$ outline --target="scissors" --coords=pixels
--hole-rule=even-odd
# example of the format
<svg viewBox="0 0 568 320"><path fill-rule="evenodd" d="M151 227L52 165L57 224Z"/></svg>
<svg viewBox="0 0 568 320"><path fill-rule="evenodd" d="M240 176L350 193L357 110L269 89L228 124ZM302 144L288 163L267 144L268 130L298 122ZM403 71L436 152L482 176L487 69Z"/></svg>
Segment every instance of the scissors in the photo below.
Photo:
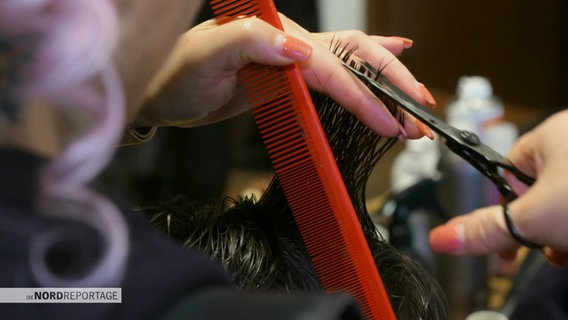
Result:
<svg viewBox="0 0 568 320"><path fill-rule="evenodd" d="M508 159L481 141L475 133L465 130L461 130L446 123L399 89L382 75L378 74L367 75L370 71L372 74L375 69L364 63L357 69L353 64L344 63L345 67L363 82L381 100L387 99L395 104L425 124L445 140L445 145L453 152L465 160L493 182L505 200L503 205L505 220L510 233L520 243L530 248L541 248L542 246L525 239L516 231L510 216L507 204L518 197L502 174L503 169L509 171L519 180L528 185L532 185L536 180L525 174Z"/></svg>

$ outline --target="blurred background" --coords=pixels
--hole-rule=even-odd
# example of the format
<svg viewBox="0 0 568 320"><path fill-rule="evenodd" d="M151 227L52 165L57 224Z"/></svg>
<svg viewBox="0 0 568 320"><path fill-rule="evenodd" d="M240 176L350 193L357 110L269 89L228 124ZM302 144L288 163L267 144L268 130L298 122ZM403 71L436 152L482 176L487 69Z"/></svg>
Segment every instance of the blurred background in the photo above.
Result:
<svg viewBox="0 0 568 320"><path fill-rule="evenodd" d="M402 59L417 77L430 87L452 92L455 87L457 78L467 74L478 74L490 78L496 93L505 101L528 107L543 109L553 109L566 103L568 96L568 1L563 0L533 1L524 0L510 1L491 1L487 0L451 2L438 0L418 1L369 0L368 5L368 28L370 33L407 36L415 41L413 48L405 53Z"/></svg>
<svg viewBox="0 0 568 320"><path fill-rule="evenodd" d="M276 5L279 10L311 31L358 29L371 34L406 37L414 40L414 45L398 58L430 89L439 104L434 112L446 119L448 107L456 101L458 83L463 76L480 76L490 85L492 101L498 104L498 113L491 121L514 126L516 135L528 130L552 113L567 106L568 100L568 0L529 1L523 0L489 1L397 0L276 0ZM409 148L401 141L379 163L367 185L369 210L392 243L419 261L439 279L450 299L450 319L463 319L476 310L497 310L515 320L513 312L527 283L544 264L539 255L526 252L514 263L507 263L495 257L464 259L437 256L428 251L427 232L433 226L454 215L464 213L472 208L462 205L477 196L469 206L489 205L496 197L486 197L486 183L458 168L459 164L451 162L452 168L443 168L444 150L435 143ZM115 194L129 207L168 201L181 194L197 202L218 201L226 196L260 194L273 174L250 112L237 117L222 123L192 129L160 128L155 138L148 143L120 148L116 158L96 184L111 194ZM421 172L407 172L404 166L394 165L411 152L433 152L430 163L422 153L410 168L423 167ZM210 18L212 13L205 7L198 21ZM401 186L397 180L400 172L410 175ZM462 191L454 185L443 185L449 180L469 190Z"/></svg>

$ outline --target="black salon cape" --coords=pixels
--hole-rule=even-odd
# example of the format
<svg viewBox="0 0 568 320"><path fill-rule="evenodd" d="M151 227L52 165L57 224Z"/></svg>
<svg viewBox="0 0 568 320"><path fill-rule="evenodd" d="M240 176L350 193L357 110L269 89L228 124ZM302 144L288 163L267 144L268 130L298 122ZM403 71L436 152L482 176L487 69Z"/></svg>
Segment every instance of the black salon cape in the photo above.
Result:
<svg viewBox="0 0 568 320"><path fill-rule="evenodd" d="M560 268L552 266L545 262L526 285L518 301L514 311L509 318L512 320L531 320L535 319L558 320L563 320L568 319L568 268Z"/></svg>
<svg viewBox="0 0 568 320"><path fill-rule="evenodd" d="M123 282L116 286L122 288L122 304L43 304L39 303L21 304L0 303L0 319L271 319L358 319L359 315L351 300L343 295L319 296L296 296L292 297L236 292L229 288L230 278L219 264L198 251L182 247L178 244L171 242L142 218L131 213L124 216L129 227L130 247L128 262ZM37 194L36 180L38 168L46 161L42 158L13 149L0 149L0 287L38 287L29 271L29 241L40 232L54 223L36 212L33 205Z"/></svg>

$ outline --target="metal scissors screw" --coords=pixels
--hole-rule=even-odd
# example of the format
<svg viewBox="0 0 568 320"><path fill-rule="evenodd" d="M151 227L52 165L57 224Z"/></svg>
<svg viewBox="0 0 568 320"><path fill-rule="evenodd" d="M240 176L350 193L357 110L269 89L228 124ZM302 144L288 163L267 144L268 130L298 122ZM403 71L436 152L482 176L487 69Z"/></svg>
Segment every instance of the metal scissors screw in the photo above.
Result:
<svg viewBox="0 0 568 320"><path fill-rule="evenodd" d="M459 135L462 140L466 143L471 146L478 146L481 142L479 138L475 133L468 131L464 131L461 131Z"/></svg>

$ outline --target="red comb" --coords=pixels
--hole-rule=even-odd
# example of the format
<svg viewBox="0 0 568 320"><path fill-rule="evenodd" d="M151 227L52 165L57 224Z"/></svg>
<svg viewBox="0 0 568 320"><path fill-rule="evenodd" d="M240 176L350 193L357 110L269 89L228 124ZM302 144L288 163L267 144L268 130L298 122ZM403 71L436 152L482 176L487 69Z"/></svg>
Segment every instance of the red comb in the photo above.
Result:
<svg viewBox="0 0 568 320"><path fill-rule="evenodd" d="M352 204L303 78L298 66L278 67L250 64L239 72L239 80L244 90L266 147L319 279L327 293L348 292L357 300L365 317L369 319L395 319L390 303ZM220 24L239 18L255 16L282 30L282 24L272 1L230 0L211 0L210 4Z"/></svg>

